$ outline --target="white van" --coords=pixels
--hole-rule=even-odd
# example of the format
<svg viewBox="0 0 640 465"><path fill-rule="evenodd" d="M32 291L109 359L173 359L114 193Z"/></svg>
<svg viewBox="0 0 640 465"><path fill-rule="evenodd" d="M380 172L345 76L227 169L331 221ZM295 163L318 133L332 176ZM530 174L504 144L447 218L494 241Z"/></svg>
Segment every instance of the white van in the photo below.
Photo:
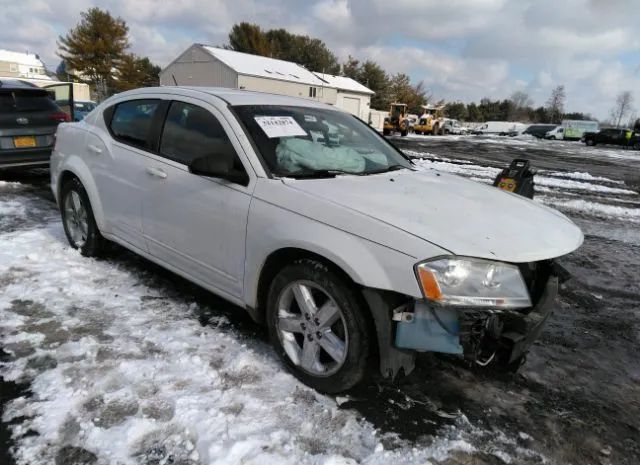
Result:
<svg viewBox="0 0 640 465"><path fill-rule="evenodd" d="M563 140L564 138L564 129L562 126L558 126L552 130L548 131L545 136L545 139L554 140Z"/></svg>
<svg viewBox="0 0 640 465"><path fill-rule="evenodd" d="M525 124L516 122L498 121L490 121L483 124L476 130L476 134L489 135L491 134L503 136L510 135L518 135L522 133L527 127Z"/></svg>

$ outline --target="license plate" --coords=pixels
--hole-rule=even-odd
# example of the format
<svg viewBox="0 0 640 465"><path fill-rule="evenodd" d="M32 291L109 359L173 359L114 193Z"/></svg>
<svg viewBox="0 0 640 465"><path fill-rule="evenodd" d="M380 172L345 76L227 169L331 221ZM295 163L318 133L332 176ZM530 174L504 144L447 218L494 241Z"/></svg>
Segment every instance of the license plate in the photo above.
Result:
<svg viewBox="0 0 640 465"><path fill-rule="evenodd" d="M499 183L498 186L499 188L510 192L514 192L517 186L517 182L514 179L510 178L501 178Z"/></svg>
<svg viewBox="0 0 640 465"><path fill-rule="evenodd" d="M22 136L20 137L14 137L14 146L17 148L37 147L36 138L33 136Z"/></svg>

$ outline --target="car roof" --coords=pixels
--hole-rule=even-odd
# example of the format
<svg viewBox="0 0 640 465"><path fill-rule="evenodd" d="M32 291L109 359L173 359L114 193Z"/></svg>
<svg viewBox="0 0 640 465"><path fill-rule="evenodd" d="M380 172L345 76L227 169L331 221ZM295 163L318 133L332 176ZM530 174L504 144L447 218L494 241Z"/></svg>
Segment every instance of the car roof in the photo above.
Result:
<svg viewBox="0 0 640 465"><path fill-rule="evenodd" d="M45 89L40 88L34 84L24 81L16 79L0 79L0 89L10 89L29 90L42 91L47 92L43 90Z"/></svg>
<svg viewBox="0 0 640 465"><path fill-rule="evenodd" d="M194 94L207 94L221 99L234 106L239 105L271 105L298 106L331 109L338 111L342 111L330 105L307 99L268 93L251 91L242 89L235 89L215 87L185 86L163 86L157 87L141 88L116 95L119 97L131 97L149 94L175 94L187 96L194 96Z"/></svg>

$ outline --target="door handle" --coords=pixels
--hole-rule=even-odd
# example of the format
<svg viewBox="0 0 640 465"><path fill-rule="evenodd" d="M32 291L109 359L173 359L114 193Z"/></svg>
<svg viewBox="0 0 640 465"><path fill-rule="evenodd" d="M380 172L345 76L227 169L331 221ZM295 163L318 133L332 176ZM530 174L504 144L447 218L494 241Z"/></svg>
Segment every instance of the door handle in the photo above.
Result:
<svg viewBox="0 0 640 465"><path fill-rule="evenodd" d="M146 172L150 175L164 179L167 178L167 173L163 170L159 168L151 167L146 167Z"/></svg>
<svg viewBox="0 0 640 465"><path fill-rule="evenodd" d="M91 152L98 154L102 153L102 149L94 145L91 144L87 146L87 149Z"/></svg>

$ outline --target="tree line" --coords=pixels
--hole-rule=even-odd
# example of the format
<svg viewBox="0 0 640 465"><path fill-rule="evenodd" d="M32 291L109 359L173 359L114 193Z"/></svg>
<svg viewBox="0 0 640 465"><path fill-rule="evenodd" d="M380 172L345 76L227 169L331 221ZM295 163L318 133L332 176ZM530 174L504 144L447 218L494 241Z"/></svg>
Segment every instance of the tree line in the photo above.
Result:
<svg viewBox="0 0 640 465"><path fill-rule="evenodd" d="M444 104L443 100L435 101L422 82L412 83L410 77L403 73L389 74L377 63L370 59L362 61L351 55L342 63L322 40L305 35L293 34L282 28L265 30L256 24L241 22L233 26L223 47L234 51L255 54L295 62L312 71L349 77L372 90L371 108L387 110L392 102L406 103L410 113L422 114L421 106L429 103ZM114 93L141 87L159 85L160 67L151 62L149 58L130 53L129 29L124 19L114 17L107 11L94 7L82 12L79 23L58 39L58 55L63 59L56 72L61 80L75 80L89 84L98 101ZM535 107L529 95L521 91L513 93L510 98L501 100L481 99L479 103L448 102L445 108L446 116L463 121L479 122L490 121L517 121L535 123L558 123L563 119L595 119L587 113L564 113L566 94L564 85L553 88L546 105ZM619 94L610 113L610 124L618 126L632 124L636 116L633 106L633 95L629 90Z"/></svg>

